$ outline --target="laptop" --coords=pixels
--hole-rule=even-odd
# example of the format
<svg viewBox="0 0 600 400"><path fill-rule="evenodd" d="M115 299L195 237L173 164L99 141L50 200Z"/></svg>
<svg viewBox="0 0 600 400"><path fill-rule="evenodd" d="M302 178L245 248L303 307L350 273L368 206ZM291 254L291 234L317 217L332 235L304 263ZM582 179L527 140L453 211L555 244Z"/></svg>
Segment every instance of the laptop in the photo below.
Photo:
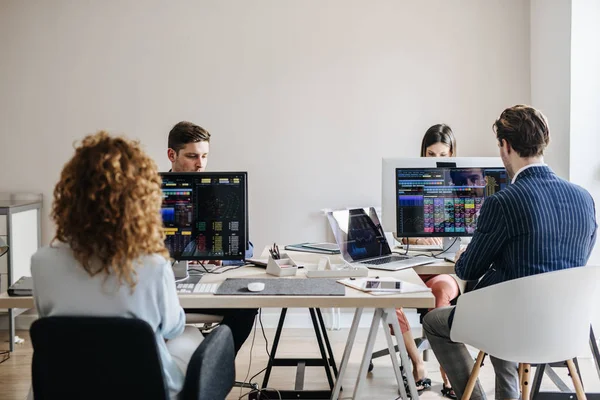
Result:
<svg viewBox="0 0 600 400"><path fill-rule="evenodd" d="M32 277L28 276L22 276L19 280L12 284L8 289L8 296L33 296L33 284Z"/></svg>
<svg viewBox="0 0 600 400"><path fill-rule="evenodd" d="M384 233L375 209L373 207L356 209L329 211L327 217L343 258L350 264L366 266L366 268L392 271L410 268L435 262L433 258L421 255L414 256L394 254L391 250Z"/></svg>

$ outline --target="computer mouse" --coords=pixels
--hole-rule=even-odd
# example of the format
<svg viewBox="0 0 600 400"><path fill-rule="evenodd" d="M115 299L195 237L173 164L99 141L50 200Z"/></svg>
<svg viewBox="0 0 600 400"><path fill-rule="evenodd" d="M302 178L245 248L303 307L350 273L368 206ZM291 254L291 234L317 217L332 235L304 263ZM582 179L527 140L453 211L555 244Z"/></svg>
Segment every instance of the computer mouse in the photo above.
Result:
<svg viewBox="0 0 600 400"><path fill-rule="evenodd" d="M248 290L252 292L258 292L264 290L265 286L265 284L261 282L252 282L248 284Z"/></svg>

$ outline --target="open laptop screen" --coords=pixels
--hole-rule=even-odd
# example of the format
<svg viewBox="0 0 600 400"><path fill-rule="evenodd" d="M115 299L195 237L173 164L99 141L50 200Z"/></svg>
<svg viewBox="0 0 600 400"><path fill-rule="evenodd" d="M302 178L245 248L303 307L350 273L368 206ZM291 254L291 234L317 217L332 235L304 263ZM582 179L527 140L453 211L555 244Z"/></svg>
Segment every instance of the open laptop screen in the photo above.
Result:
<svg viewBox="0 0 600 400"><path fill-rule="evenodd" d="M329 212L328 217L331 227L343 257L348 261L358 261L392 254L391 250L387 242L378 217L374 208L363 208L347 210L338 210Z"/></svg>

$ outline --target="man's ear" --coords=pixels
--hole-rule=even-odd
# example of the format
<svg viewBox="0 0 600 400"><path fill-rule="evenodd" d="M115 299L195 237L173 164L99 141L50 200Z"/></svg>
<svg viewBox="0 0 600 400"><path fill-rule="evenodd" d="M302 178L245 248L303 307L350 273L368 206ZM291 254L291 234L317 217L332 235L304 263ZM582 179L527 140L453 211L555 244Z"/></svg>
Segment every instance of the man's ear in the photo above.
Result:
<svg viewBox="0 0 600 400"><path fill-rule="evenodd" d="M503 143L504 142L507 153L508 154L510 154L513 150L510 144L507 140L503 139Z"/></svg>
<svg viewBox="0 0 600 400"><path fill-rule="evenodd" d="M504 139L501 139L499 140L500 148L502 148L508 153L506 154L510 154L512 150L513 150L508 141Z"/></svg>
<svg viewBox="0 0 600 400"><path fill-rule="evenodd" d="M175 150L171 148L169 148L167 154L168 157L171 162L175 162L177 157L176 158L177 154Z"/></svg>

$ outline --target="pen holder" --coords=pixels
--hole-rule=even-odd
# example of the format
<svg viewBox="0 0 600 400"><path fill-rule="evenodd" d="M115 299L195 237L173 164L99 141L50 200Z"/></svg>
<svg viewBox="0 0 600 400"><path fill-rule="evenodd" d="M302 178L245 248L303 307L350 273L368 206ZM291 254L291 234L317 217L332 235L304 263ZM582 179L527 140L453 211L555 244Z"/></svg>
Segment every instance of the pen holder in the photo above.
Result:
<svg viewBox="0 0 600 400"><path fill-rule="evenodd" d="M288 276L292 276L296 275L298 267L296 263L285 253L281 253L281 259L275 259L271 256L269 256L266 271L266 273L272 275L281 277Z"/></svg>

